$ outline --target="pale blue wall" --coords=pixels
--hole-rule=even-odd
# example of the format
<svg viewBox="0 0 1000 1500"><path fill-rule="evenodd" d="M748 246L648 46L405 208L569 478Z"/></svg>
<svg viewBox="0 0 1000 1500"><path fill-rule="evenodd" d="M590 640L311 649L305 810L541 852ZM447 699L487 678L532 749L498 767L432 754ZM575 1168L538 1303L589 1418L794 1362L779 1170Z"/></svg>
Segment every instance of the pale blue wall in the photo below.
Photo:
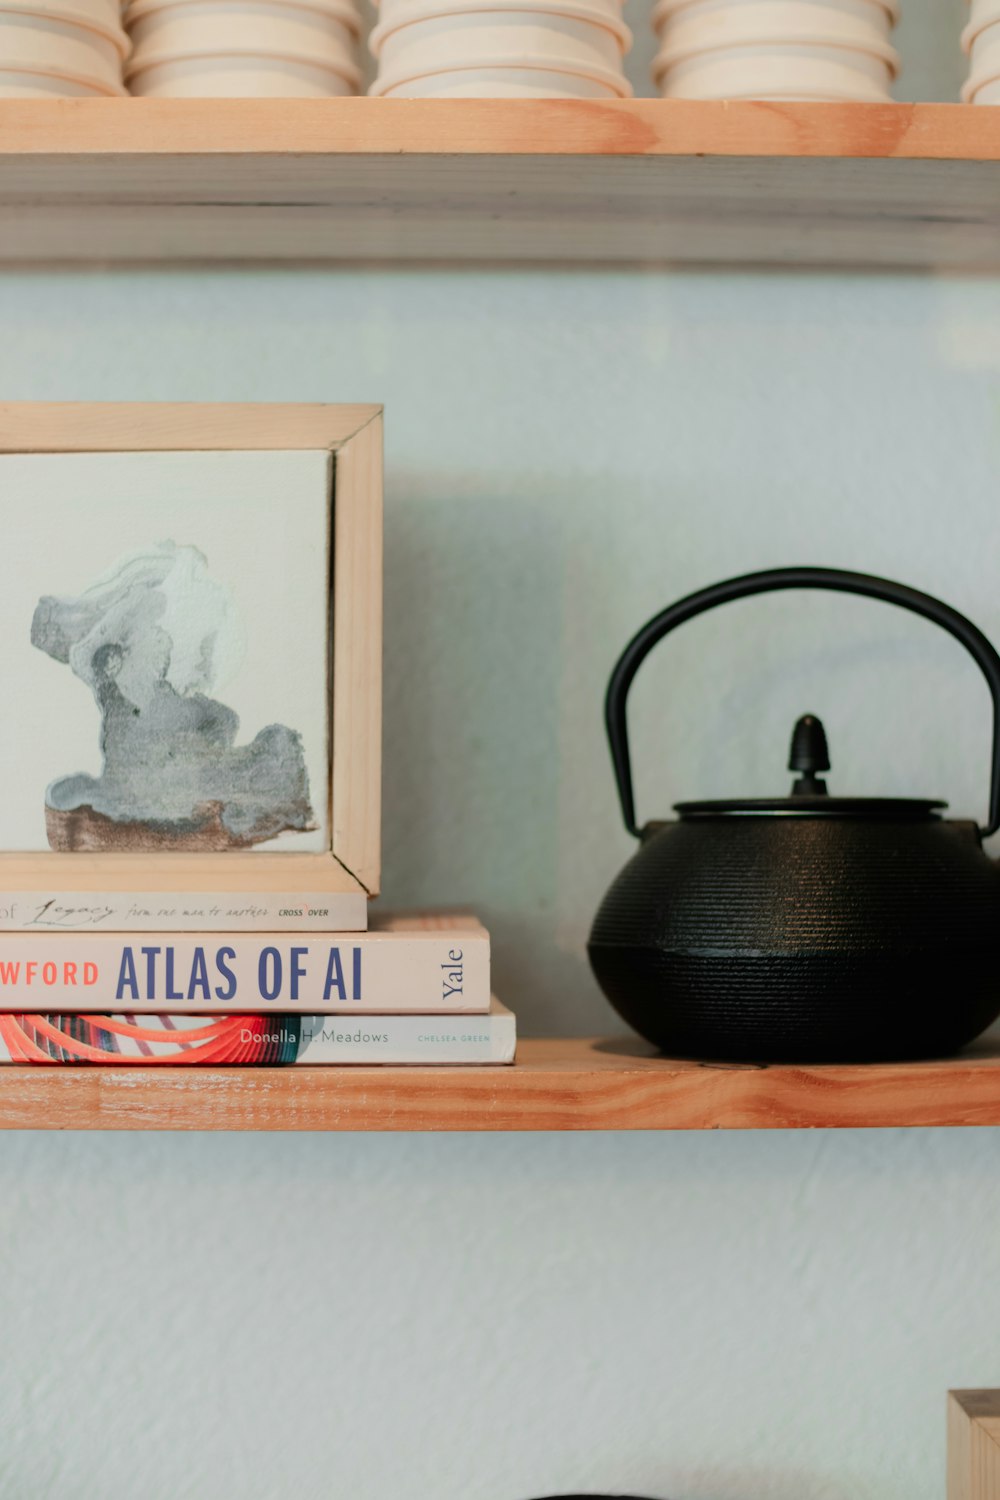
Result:
<svg viewBox="0 0 1000 1500"><path fill-rule="evenodd" d="M583 1485L632 1488L677 1500L942 1500L944 1388L1000 1382L1000 1136L978 1132L456 1138L17 1136L2 1142L0 1488L5 1500L292 1500L512 1500ZM287 274L4 277L0 282L0 390L13 398L379 400L387 405L387 632L385 888L395 902L473 900L495 928L497 985L530 1031L607 1029L612 1023L580 956L590 913L628 845L618 827L598 716L605 675L630 630L675 594L738 569L802 560L883 570L952 599L1000 640L1000 284L888 278ZM829 718L837 789L928 792L977 815L985 798L988 716L981 682L944 637L872 605L800 598L753 604L695 626L645 672L635 695L642 810L662 811L675 796L780 789L790 720L809 707Z"/></svg>
<svg viewBox="0 0 1000 1500"><path fill-rule="evenodd" d="M300 1500L514 1500L587 1481L691 1500L941 1500L945 1386L1000 1382L1000 1136L917 1132L913 1134L479 1139L22 1137L4 1140L0 1485L6 1498ZM879 278L293 275L29 277L0 279L2 392L17 397L383 400L387 407L386 889L396 902L473 899L495 927L497 983L529 1031L609 1027L580 955L589 915L628 844L618 829L598 717L605 674L630 629L674 594L737 569L800 559L883 570L946 595L1000 639L1000 285ZM678 795L782 787L786 729L804 707L828 714L840 789L928 791L978 814L985 798L988 719L983 685L946 638L877 605L799 596L694 624L636 689L643 806L653 812Z"/></svg>

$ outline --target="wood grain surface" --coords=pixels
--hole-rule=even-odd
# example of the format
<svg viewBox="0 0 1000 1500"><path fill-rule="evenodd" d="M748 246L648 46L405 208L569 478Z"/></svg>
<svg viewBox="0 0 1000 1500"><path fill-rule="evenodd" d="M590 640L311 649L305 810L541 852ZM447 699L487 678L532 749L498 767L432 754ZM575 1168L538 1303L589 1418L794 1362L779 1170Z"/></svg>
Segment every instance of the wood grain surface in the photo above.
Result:
<svg viewBox="0 0 1000 1500"><path fill-rule="evenodd" d="M0 402L0 453L26 453L218 451L338 450L381 418L381 406L283 403L67 402L7 402ZM0 101L0 125L5 107Z"/></svg>
<svg viewBox="0 0 1000 1500"><path fill-rule="evenodd" d="M373 897L379 893L381 858L383 612L383 440L381 413L376 413L364 427L338 448L335 461L336 541L333 551L333 642L332 853Z"/></svg>
<svg viewBox="0 0 1000 1500"><path fill-rule="evenodd" d="M1000 266L1000 118L997 111L960 105L660 100L656 101L342 100L77 100L0 102L0 262L350 261L529 262L821 265L985 269Z"/></svg>
<svg viewBox="0 0 1000 1500"><path fill-rule="evenodd" d="M77 100L0 102L0 156L107 158L236 156L423 155L695 155L1000 160L1000 123L989 110L954 104L899 103L873 104L789 101L593 100L402 100L361 98L320 100Z"/></svg>
<svg viewBox="0 0 1000 1500"><path fill-rule="evenodd" d="M517 1064L510 1067L311 1067L204 1069L199 1067L0 1067L0 1127L12 1129L262 1130L273 1131L519 1131L758 1129L1000 1125L1000 1046L983 1044L957 1059L915 1064L775 1067L708 1065L654 1057L633 1040L541 1040L522 1041Z"/></svg>
<svg viewBox="0 0 1000 1500"><path fill-rule="evenodd" d="M120 891L186 894L257 892L286 893L297 891L335 894L360 893L366 888L335 859L324 853L235 852L231 853L163 854L102 852L98 854L0 851L0 898L27 893L79 893Z"/></svg>
<svg viewBox="0 0 1000 1500"><path fill-rule="evenodd" d="M979 1389L950 1391L948 1405L948 1466L947 1500L1000 1500L1000 1390Z"/></svg>

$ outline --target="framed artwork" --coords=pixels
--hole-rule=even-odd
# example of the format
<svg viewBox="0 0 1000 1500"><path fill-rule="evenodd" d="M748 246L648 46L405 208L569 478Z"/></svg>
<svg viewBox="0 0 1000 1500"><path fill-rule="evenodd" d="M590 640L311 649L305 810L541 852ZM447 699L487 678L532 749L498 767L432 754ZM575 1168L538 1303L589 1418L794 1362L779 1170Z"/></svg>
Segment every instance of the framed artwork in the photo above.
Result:
<svg viewBox="0 0 1000 1500"><path fill-rule="evenodd" d="M948 1400L948 1453L947 1492L948 1500L1000 1500L1000 1390L992 1389L951 1390Z"/></svg>
<svg viewBox="0 0 1000 1500"><path fill-rule="evenodd" d="M0 515L7 544L0 566L0 679L12 716L0 749L0 862L25 864L63 859L93 856L150 861L163 854L208 858L299 856L337 868L368 895L379 883L381 688L381 411L367 406L0 405Z"/></svg>

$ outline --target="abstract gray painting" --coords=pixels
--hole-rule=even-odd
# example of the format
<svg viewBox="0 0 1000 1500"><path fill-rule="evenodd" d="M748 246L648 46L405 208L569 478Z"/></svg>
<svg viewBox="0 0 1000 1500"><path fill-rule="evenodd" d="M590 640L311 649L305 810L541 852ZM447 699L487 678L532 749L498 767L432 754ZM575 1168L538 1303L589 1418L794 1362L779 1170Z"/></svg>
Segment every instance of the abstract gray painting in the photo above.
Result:
<svg viewBox="0 0 1000 1500"><path fill-rule="evenodd" d="M57 850L224 850L251 847L287 831L303 832L316 828L301 733L282 723L268 723L246 744L239 745L240 715L211 694L223 662L237 651L241 634L238 612L229 592L211 576L207 559L196 547L168 542L122 557L108 572L77 596L39 598L31 624L31 644L65 666L91 690L100 712L101 775L94 776L73 770L47 787L44 815L50 847Z"/></svg>

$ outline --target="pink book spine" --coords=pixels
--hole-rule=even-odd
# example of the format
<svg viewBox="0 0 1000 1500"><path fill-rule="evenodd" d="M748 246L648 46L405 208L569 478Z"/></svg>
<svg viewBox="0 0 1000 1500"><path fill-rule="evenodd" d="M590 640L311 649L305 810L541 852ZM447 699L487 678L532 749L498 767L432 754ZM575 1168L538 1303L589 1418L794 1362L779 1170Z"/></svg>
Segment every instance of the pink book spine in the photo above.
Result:
<svg viewBox="0 0 1000 1500"><path fill-rule="evenodd" d="M419 928L324 937L281 934L118 935L102 934L0 934L0 1012L250 1013L307 1012L348 1015L486 1013L490 1002L490 941L484 929L470 924L445 930Z"/></svg>

